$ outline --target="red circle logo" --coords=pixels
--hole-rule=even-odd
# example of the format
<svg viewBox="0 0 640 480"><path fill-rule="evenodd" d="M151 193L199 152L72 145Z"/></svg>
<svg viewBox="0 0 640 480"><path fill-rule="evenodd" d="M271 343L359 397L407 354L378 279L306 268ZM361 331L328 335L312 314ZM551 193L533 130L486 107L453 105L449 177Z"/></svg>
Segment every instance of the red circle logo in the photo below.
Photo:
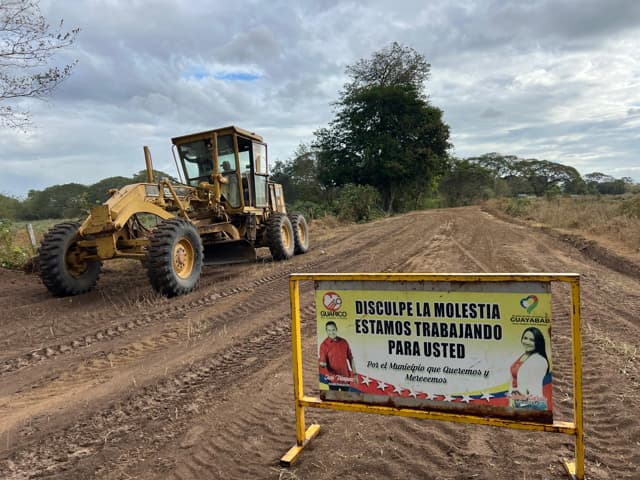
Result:
<svg viewBox="0 0 640 480"><path fill-rule="evenodd" d="M336 313L341 308L342 304L342 300L339 294L335 292L326 292L323 296L323 304L326 309Z"/></svg>

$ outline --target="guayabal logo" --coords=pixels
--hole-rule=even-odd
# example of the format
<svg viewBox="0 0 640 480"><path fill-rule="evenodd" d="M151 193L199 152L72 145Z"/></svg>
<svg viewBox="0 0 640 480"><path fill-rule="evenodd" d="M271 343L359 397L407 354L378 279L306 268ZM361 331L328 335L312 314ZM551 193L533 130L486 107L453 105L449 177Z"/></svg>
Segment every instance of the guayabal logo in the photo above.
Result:
<svg viewBox="0 0 640 480"><path fill-rule="evenodd" d="M520 306L526 310L529 315L538 305L538 297L534 295L528 295L530 296L524 298L520 300Z"/></svg>
<svg viewBox="0 0 640 480"><path fill-rule="evenodd" d="M336 312L341 309L342 304L342 300L339 294L335 292L326 292L323 296L323 304L326 309L332 312Z"/></svg>

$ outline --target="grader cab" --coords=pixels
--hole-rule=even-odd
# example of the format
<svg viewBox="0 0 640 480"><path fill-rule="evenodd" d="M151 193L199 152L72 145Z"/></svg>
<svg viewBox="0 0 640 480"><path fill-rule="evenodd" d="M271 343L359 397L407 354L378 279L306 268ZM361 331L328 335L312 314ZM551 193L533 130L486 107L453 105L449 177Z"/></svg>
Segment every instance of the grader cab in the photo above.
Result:
<svg viewBox="0 0 640 480"><path fill-rule="evenodd" d="M110 192L110 198L101 205L94 207L83 223L67 222L56 225L45 235L40 248L38 262L43 283L54 296L76 295L93 289L99 277L103 261L118 258L140 259L146 268L151 285L157 291L169 297L184 294L196 289L204 263L230 263L255 260L257 248L268 247L274 260L284 260L307 251L309 247L308 225L303 215L297 213L287 214L281 185L269 181L266 146L261 136L233 126L172 138L172 144L185 177L183 182L175 184L166 179L155 181L149 152L145 146L148 182L130 185Z"/></svg>

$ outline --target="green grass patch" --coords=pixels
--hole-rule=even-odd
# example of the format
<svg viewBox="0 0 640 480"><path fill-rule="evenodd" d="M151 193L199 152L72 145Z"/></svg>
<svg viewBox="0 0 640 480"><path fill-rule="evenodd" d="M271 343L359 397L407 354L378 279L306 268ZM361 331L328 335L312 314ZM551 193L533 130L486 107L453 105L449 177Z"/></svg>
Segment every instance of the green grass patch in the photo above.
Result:
<svg viewBox="0 0 640 480"><path fill-rule="evenodd" d="M0 219L0 267L8 269L14 269L19 270L24 269L32 257L37 253L31 243L27 230L27 224L31 223L36 239L37 245L39 245L46 231L56 224L63 221L59 219L42 220L30 222L14 222L4 219Z"/></svg>

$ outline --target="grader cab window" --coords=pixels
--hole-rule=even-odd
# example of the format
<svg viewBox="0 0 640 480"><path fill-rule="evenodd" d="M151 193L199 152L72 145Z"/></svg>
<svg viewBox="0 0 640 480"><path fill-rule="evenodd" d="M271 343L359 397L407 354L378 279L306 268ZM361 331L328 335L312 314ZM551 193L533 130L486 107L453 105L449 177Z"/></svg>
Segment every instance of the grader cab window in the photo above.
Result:
<svg viewBox="0 0 640 480"><path fill-rule="evenodd" d="M240 190L238 185L236 159L235 157L233 139L231 135L218 136L218 170L225 179L227 181L221 185L222 194L232 208L237 208L241 206L240 195Z"/></svg>
<svg viewBox="0 0 640 480"><path fill-rule="evenodd" d="M262 144L257 143L245 138L238 137L238 146L242 177L245 205L249 205L259 207L267 206L267 194L266 185L267 181L266 162L266 147Z"/></svg>
<svg viewBox="0 0 640 480"><path fill-rule="evenodd" d="M255 168L255 190L256 206L261 207L266 206L268 202L267 195L267 181L268 177L267 166L267 162L266 145L254 142L253 145L253 160Z"/></svg>
<svg viewBox="0 0 640 480"><path fill-rule="evenodd" d="M210 177L213 172L213 159L212 152L213 148L210 140L202 140L180 145L178 149L185 173L186 178L188 185L196 186L201 182L206 181L210 181Z"/></svg>

